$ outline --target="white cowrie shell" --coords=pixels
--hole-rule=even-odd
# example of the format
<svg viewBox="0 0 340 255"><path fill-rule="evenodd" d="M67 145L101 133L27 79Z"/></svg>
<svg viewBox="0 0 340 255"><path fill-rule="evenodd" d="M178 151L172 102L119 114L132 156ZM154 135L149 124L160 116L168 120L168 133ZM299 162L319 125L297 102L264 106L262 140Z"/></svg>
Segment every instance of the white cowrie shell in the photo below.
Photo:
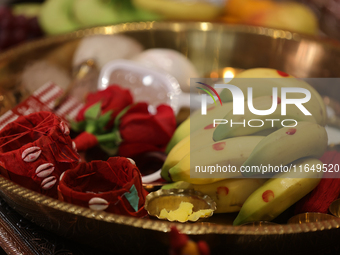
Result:
<svg viewBox="0 0 340 255"><path fill-rule="evenodd" d="M72 147L75 152L77 152L77 150L76 145L74 141L72 141Z"/></svg>
<svg viewBox="0 0 340 255"><path fill-rule="evenodd" d="M63 134L65 131L65 127L63 121L61 121L59 125L60 128Z"/></svg>
<svg viewBox="0 0 340 255"><path fill-rule="evenodd" d="M96 194L95 192L91 191L87 191L84 193Z"/></svg>
<svg viewBox="0 0 340 255"><path fill-rule="evenodd" d="M34 147L27 148L27 149L23 151L22 155L22 159L26 162L32 162L36 160L40 155L41 154L41 150L40 147L38 147L34 146Z"/></svg>
<svg viewBox="0 0 340 255"><path fill-rule="evenodd" d="M52 188L56 183L57 182L57 178L55 176L51 176L46 178L41 182L42 189L43 189L47 190Z"/></svg>
<svg viewBox="0 0 340 255"><path fill-rule="evenodd" d="M131 158L127 158L130 162L131 163L134 165L136 165L135 161L132 159Z"/></svg>
<svg viewBox="0 0 340 255"><path fill-rule="evenodd" d="M66 135L69 135L70 131L67 125L62 121L60 123L60 128L62 132Z"/></svg>
<svg viewBox="0 0 340 255"><path fill-rule="evenodd" d="M53 164L51 163L46 163L41 165L36 169L36 173L38 177L44 178L50 175L54 170L55 169Z"/></svg>
<svg viewBox="0 0 340 255"><path fill-rule="evenodd" d="M65 172L64 172L60 175L59 180L60 181L61 181L63 177Z"/></svg>
<svg viewBox="0 0 340 255"><path fill-rule="evenodd" d="M102 211L108 208L109 204L106 200L98 197L95 197L89 200L89 208L97 211Z"/></svg>
<svg viewBox="0 0 340 255"><path fill-rule="evenodd" d="M64 133L65 135L69 135L70 133L70 131L67 125L65 123L65 129Z"/></svg>

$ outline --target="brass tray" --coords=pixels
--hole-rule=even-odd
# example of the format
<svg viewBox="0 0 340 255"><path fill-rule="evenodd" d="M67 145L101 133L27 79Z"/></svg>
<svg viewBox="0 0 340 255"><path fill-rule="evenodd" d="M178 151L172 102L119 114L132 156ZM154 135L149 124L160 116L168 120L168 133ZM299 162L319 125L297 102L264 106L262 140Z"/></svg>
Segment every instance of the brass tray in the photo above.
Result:
<svg viewBox="0 0 340 255"><path fill-rule="evenodd" d="M142 22L92 28L54 37L50 37L15 48L0 55L0 88L2 95L1 113L24 99L27 94L22 87L18 78L24 67L29 62L40 59L46 59L55 63L71 72L71 64L72 55L80 38L93 34L109 34L122 33L137 39L146 48L158 47L176 49L191 59L202 75L226 67L243 69L255 67L269 67L279 69L300 77L340 77L340 43L327 39L307 37L285 31L258 27L236 26L208 23L192 23ZM224 224L208 222L204 222L180 224L151 219L141 219L94 211L52 199L24 188L0 176L0 194L9 205L26 218L48 230L75 241L120 254L168 254L169 240L168 233L172 225L176 225L180 231L189 235L194 240L206 240L210 246L213 254L251 254L255 253L270 254L319 254L335 247L339 249L340 229L340 219L330 220L316 223L271 225L258 227L254 226L231 226L229 218L235 215L219 215ZM336 100L340 100L340 94L328 87L320 87L319 92Z"/></svg>

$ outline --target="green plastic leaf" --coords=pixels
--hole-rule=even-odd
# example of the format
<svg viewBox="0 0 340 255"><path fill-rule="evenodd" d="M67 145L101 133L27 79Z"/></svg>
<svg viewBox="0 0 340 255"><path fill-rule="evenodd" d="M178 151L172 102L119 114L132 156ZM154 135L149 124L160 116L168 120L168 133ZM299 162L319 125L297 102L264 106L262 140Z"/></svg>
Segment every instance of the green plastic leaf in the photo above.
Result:
<svg viewBox="0 0 340 255"><path fill-rule="evenodd" d="M119 146L122 140L119 132L115 130L114 130L111 132L106 134L98 135L97 138L98 141L100 146L106 153L110 155L114 155L117 153L118 149Z"/></svg>
<svg viewBox="0 0 340 255"><path fill-rule="evenodd" d="M97 126L97 120L93 119L88 119L87 121L86 119L85 131L89 133L95 134L99 134L100 132L100 131Z"/></svg>
<svg viewBox="0 0 340 255"><path fill-rule="evenodd" d="M123 196L127 199L129 203L137 213L138 210L138 208L139 198L138 193L136 188L135 185L132 185L129 191L129 192L124 193Z"/></svg>
<svg viewBox="0 0 340 255"><path fill-rule="evenodd" d="M107 153L108 155L112 156L117 154L118 150L118 146L115 146L114 143L106 143L104 144L100 144L101 149Z"/></svg>
<svg viewBox="0 0 340 255"><path fill-rule="evenodd" d="M118 112L120 113L116 116L114 124L114 130L119 130L119 126L121 117L131 108L131 106L135 105L136 104L131 104L133 105L130 105L126 107L122 110L120 111L122 112Z"/></svg>
<svg viewBox="0 0 340 255"><path fill-rule="evenodd" d="M100 129L104 129L105 127L111 119L111 116L113 111L111 110L109 111L104 114L100 116L99 117L96 121L97 121L97 127Z"/></svg>
<svg viewBox="0 0 340 255"><path fill-rule="evenodd" d="M70 125L71 129L75 131L76 132L80 132L85 130L86 122L87 121L74 122L76 121L70 121Z"/></svg>
<svg viewBox="0 0 340 255"><path fill-rule="evenodd" d="M84 116L86 120L90 119L94 120L98 118L100 116L101 110L101 102L99 102L95 104L90 107L85 111Z"/></svg>

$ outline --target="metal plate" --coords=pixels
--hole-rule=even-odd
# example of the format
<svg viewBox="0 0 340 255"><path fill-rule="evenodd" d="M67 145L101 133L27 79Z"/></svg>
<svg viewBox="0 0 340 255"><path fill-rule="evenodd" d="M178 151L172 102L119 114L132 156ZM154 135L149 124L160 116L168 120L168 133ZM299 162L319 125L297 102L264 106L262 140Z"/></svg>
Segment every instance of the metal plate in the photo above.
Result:
<svg viewBox="0 0 340 255"><path fill-rule="evenodd" d="M8 104L7 108L12 107L28 95L18 78L26 64L38 59L46 59L71 72L72 55L80 38L93 34L108 34L123 33L136 39L146 48L160 47L178 50L188 57L194 63L201 75L227 67L244 69L256 67L269 67L279 69L299 77L340 77L340 45L336 41L306 37L285 31L263 28L206 23L148 23L142 22L86 29L65 35L50 37L15 48L0 55L0 84L6 101L6 92L14 96L17 101ZM219 215L224 224L209 222L186 223L182 224L150 219L141 219L94 211L55 200L25 189L0 176L0 194L10 206L25 217L48 230L75 241L114 252L119 250L121 254L167 254L169 242L168 233L171 225L176 225L180 231L189 235L194 240L205 239L210 246L213 254L245 254L250 253L275 254L312 254L326 251L330 247L339 247L338 241L340 237L340 219L331 220L314 223L270 225L258 227L250 226L232 226L227 224L235 214ZM318 88L322 94L329 96L338 101L340 97L335 88L322 87ZM1 108L1 114L7 109Z"/></svg>

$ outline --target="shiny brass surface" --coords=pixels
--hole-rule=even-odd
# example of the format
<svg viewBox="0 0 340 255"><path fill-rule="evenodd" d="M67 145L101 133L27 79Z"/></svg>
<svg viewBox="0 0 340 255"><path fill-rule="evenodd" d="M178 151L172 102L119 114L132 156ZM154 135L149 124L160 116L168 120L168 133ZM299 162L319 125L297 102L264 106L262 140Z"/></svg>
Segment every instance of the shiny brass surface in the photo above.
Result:
<svg viewBox="0 0 340 255"><path fill-rule="evenodd" d="M253 222L250 222L242 224L242 226L251 226L258 227L270 225L277 225L277 223L266 221L257 221Z"/></svg>
<svg viewBox="0 0 340 255"><path fill-rule="evenodd" d="M329 208L330 213L336 217L340 218L340 199L336 199L338 200L333 201Z"/></svg>
<svg viewBox="0 0 340 255"><path fill-rule="evenodd" d="M302 213L294 216L288 220L288 224L297 224L310 223L314 223L323 221L332 220L336 218L333 215L321 213L312 212L308 212L306 213Z"/></svg>
<svg viewBox="0 0 340 255"><path fill-rule="evenodd" d="M9 108L23 100L28 94L24 86L20 81L20 76L26 64L36 60L44 59L50 61L71 73L71 64L72 54L81 38L94 34L109 34L122 33L136 39L146 48L160 47L174 49L186 55L194 64L202 77L207 76L214 70L218 70L228 67L239 69L258 67L269 67L282 70L298 77L340 77L340 43L327 39L307 37L284 31L257 27L237 26L208 23L142 22L87 29L64 35L50 37L15 48L0 55L0 88L6 94L15 95L15 100L10 101L5 98ZM194 240L205 239L210 246L213 254L245 254L254 252L264 254L286 254L290 253L311 254L319 249L338 244L340 236L340 219L333 219L314 223L269 225L264 228L255 228L251 226L231 226L233 214L219 215L224 223L199 222L182 224L152 219L141 219L94 211L55 200L26 189L0 177L0 194L8 204L25 217L48 230L75 241L121 254L168 254L170 227L174 225L182 232L188 234ZM320 93L338 100L340 96L336 88L318 87Z"/></svg>
<svg viewBox="0 0 340 255"><path fill-rule="evenodd" d="M214 211L216 210L216 204L209 196L205 195L200 192L193 190L176 189L172 189L166 190L161 189L154 192L149 193L146 198L145 204L145 208L150 216L153 216L159 218L159 215L162 209L169 211L175 210L179 208L181 202L190 202L193 206L193 212L205 209L211 209L212 213L205 218L212 216Z"/></svg>
<svg viewBox="0 0 340 255"><path fill-rule="evenodd" d="M70 94L73 88L76 86L77 82L77 81L81 81L83 79L92 71L97 69L97 67L94 60L92 59L88 59L79 65L79 66L75 72L75 74L72 80L62 95L56 101L54 105L54 109L57 109L67 98Z"/></svg>

